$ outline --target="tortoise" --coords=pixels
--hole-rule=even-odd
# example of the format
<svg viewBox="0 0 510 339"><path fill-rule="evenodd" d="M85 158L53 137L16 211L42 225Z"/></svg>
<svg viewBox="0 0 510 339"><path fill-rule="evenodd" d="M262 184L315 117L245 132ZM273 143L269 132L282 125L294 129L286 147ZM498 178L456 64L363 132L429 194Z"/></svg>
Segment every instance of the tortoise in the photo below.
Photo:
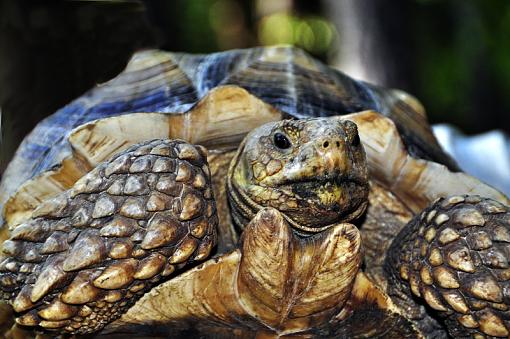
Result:
<svg viewBox="0 0 510 339"><path fill-rule="evenodd" d="M136 53L123 73L107 83L100 85L39 124L23 142L4 175L1 187L5 239L0 267L0 292L13 308L16 325L6 335L30 334L30 328L58 333L104 336L134 336L279 337L429 337L508 336L510 328L509 300L510 202L503 194L460 171L434 140L421 104L408 94L359 82L315 60L299 49L280 46L195 55L150 50Z"/></svg>

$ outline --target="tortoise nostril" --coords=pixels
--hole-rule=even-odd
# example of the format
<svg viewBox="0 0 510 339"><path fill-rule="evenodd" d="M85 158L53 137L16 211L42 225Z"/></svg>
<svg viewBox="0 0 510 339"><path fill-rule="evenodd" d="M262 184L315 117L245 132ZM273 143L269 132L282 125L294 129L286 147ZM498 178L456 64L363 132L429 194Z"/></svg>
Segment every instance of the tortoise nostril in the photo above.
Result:
<svg viewBox="0 0 510 339"><path fill-rule="evenodd" d="M329 146L329 141L325 141L323 144L324 149L325 148L328 148Z"/></svg>
<svg viewBox="0 0 510 339"><path fill-rule="evenodd" d="M340 147L340 142L338 141L336 141L336 146L339 147Z"/></svg>

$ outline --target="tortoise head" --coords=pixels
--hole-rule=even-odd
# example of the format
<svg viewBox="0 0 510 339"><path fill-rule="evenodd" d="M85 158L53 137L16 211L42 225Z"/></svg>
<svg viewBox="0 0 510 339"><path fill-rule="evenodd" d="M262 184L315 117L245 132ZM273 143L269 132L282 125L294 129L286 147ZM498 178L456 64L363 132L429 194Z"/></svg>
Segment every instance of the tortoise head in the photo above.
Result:
<svg viewBox="0 0 510 339"><path fill-rule="evenodd" d="M365 153L359 138L356 124L350 121L336 118L320 118L322 119L285 120L266 124L252 131L243 141L229 168L228 181L228 191L234 222L243 228L261 207L272 207L278 209L298 231L312 233L321 231L336 223L350 221L361 215L367 206L368 186L368 177Z"/></svg>

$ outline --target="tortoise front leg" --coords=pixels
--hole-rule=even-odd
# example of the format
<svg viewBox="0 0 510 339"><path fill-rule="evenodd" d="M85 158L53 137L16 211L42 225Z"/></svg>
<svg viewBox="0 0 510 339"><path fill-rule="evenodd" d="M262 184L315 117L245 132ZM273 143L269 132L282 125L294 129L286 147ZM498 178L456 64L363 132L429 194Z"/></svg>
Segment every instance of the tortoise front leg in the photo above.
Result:
<svg viewBox="0 0 510 339"><path fill-rule="evenodd" d="M193 262L207 258L215 242L217 221L205 151L201 146L193 146L183 141L155 140L135 145L100 165L77 182L72 189L44 203L34 211L32 218L13 230L10 239L3 244L4 257L0 264L0 291L4 299L9 300L16 314L16 323L26 326L39 326L46 329L79 334L97 331L124 313L138 298L173 272Z"/></svg>
<svg viewBox="0 0 510 339"><path fill-rule="evenodd" d="M298 238L280 213L271 207L258 212L244 231L240 249L212 260L157 287L144 297L116 322L106 329L107 333L125 332L142 333L147 331L175 336L184 335L179 331L193 329L207 336L217 333L230 336L247 337L255 334L272 336L301 334L318 335L323 327L329 328L328 322L335 316L349 298L361 261L361 236L353 224L340 224L322 233L307 239Z"/></svg>
<svg viewBox="0 0 510 339"><path fill-rule="evenodd" d="M455 337L485 335L499 337L507 337L510 332L510 268L509 264L510 250L510 209L496 201L475 196L455 196L445 199L440 199L414 218L401 232L393 242L389 250L384 269L388 272L390 290L402 289L409 305L415 297L421 298L443 318L450 334Z"/></svg>

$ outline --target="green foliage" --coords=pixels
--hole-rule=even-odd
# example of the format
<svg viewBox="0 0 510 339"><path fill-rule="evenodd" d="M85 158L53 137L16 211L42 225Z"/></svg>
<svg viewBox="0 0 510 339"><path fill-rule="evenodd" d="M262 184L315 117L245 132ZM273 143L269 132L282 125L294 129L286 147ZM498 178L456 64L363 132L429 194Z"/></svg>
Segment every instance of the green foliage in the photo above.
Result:
<svg viewBox="0 0 510 339"><path fill-rule="evenodd" d="M415 63L417 91L416 95L425 103L432 121L451 121L470 132L478 132L498 126L505 129L506 112L510 112L510 98L507 94L510 90L510 1L461 1L457 0L445 1L417 1L415 26L413 32L415 48Z"/></svg>

